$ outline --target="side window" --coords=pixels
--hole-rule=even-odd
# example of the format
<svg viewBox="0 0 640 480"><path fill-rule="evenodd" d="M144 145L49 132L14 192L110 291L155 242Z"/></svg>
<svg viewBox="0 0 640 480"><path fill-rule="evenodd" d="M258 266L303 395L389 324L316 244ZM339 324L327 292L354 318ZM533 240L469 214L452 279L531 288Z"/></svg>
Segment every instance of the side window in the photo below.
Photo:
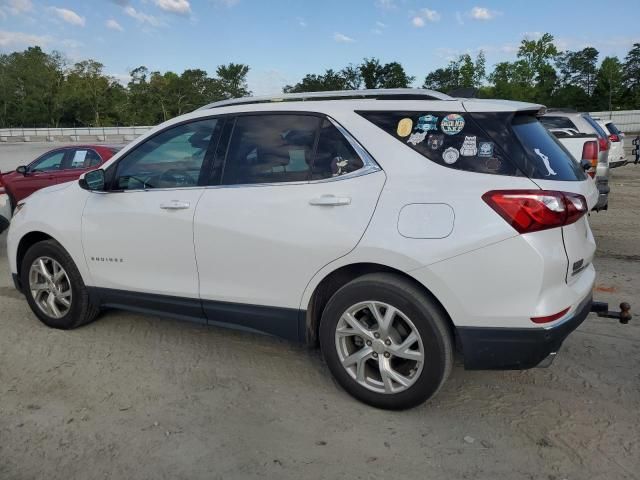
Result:
<svg viewBox="0 0 640 480"><path fill-rule="evenodd" d="M65 154L66 150L62 150L47 154L30 166L30 171L35 172L44 172L57 171L61 169L62 164Z"/></svg>
<svg viewBox="0 0 640 480"><path fill-rule="evenodd" d="M316 153L314 160L312 175L313 180L325 179L344 175L360 169L364 166L362 161L352 146L336 127L328 120L324 119L320 131Z"/></svg>
<svg viewBox="0 0 640 480"><path fill-rule="evenodd" d="M540 121L543 125L549 129L572 129L577 130L576 126L568 117L563 117L545 116L540 117Z"/></svg>
<svg viewBox="0 0 640 480"><path fill-rule="evenodd" d="M122 190L188 187L197 186L204 159L218 122L216 119L206 119L173 127L149 139L137 147L120 161L117 167L113 189Z"/></svg>
<svg viewBox="0 0 640 480"><path fill-rule="evenodd" d="M317 132L321 119L317 116L289 114L273 115L250 115L237 117L226 159L222 180L222 184L226 185L305 181L309 180L313 150Z"/></svg>
<svg viewBox="0 0 640 480"><path fill-rule="evenodd" d="M449 168L480 173L504 175L517 175L518 171L501 148L502 143L497 142L486 133L468 113L399 111L364 111L358 113L408 147L437 164ZM505 124L503 130L509 127Z"/></svg>
<svg viewBox="0 0 640 480"><path fill-rule="evenodd" d="M87 169L92 167L97 166L101 163L101 158L95 151L91 150L82 149L74 150L68 169Z"/></svg>

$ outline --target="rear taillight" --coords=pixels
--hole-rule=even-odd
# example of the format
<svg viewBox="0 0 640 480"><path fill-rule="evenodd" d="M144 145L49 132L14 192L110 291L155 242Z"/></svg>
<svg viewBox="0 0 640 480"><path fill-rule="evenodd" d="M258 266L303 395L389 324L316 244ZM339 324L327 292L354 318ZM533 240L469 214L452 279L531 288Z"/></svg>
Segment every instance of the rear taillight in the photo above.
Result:
<svg viewBox="0 0 640 480"><path fill-rule="evenodd" d="M586 141L583 146L582 156L582 160L586 160L591 164L592 168L587 172L592 178L595 176L598 159L598 143L595 141Z"/></svg>
<svg viewBox="0 0 640 480"><path fill-rule="evenodd" d="M482 196L483 200L517 231L522 234L534 232L568 225L575 222L588 211L586 199L582 195L566 192L539 190L501 190L487 192Z"/></svg>
<svg viewBox="0 0 640 480"><path fill-rule="evenodd" d="M599 143L599 147L600 151L607 151L609 147L609 142L607 138L603 138L599 137L598 141Z"/></svg>
<svg viewBox="0 0 640 480"><path fill-rule="evenodd" d="M620 141L620 137L616 134L610 134L609 136L609 140L612 142L618 142Z"/></svg>
<svg viewBox="0 0 640 480"><path fill-rule="evenodd" d="M533 322L538 324L547 323L554 321L562 317L569 311L570 307L568 307L563 310L555 314L547 316L539 317L530 317Z"/></svg>

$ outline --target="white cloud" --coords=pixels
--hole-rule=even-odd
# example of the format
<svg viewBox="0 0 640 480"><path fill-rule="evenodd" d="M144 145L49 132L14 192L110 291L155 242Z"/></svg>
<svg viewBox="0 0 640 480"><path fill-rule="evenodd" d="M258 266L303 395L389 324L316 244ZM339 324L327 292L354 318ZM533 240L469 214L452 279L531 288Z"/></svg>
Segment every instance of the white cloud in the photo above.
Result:
<svg viewBox="0 0 640 480"><path fill-rule="evenodd" d="M20 32L13 32L0 30L0 47L5 48L10 47L12 48L17 47L38 45L43 46L50 44L52 40L51 37L45 36L41 36Z"/></svg>
<svg viewBox="0 0 640 480"><path fill-rule="evenodd" d="M129 16L137 20L142 23L147 23L152 26L157 27L161 25L161 22L155 16L149 15L137 10L133 7L129 5L124 8L124 12Z"/></svg>
<svg viewBox="0 0 640 480"><path fill-rule="evenodd" d="M476 6L472 8L468 15L475 20L481 20L486 21L494 19L499 12L490 10L488 8Z"/></svg>
<svg viewBox="0 0 640 480"><path fill-rule="evenodd" d="M5 18L9 15L17 15L25 13L30 11L34 8L31 0L0 0L0 18Z"/></svg>
<svg viewBox="0 0 640 480"><path fill-rule="evenodd" d="M114 19L110 19L105 22L106 27L113 30L124 31L123 27L115 20Z"/></svg>
<svg viewBox="0 0 640 480"><path fill-rule="evenodd" d="M386 24L380 21L377 21L376 24L377 27L382 28L386 28L387 26Z"/></svg>
<svg viewBox="0 0 640 480"><path fill-rule="evenodd" d="M348 36L338 32L334 33L333 38L336 42L341 43L351 43L355 41L354 39Z"/></svg>
<svg viewBox="0 0 640 480"><path fill-rule="evenodd" d="M50 10L54 12L56 16L65 22L76 26L80 26L84 27L86 22L84 17L82 17L72 10L64 8L50 7Z"/></svg>
<svg viewBox="0 0 640 480"><path fill-rule="evenodd" d="M299 26L304 28L308 26L308 25L304 18L300 17L298 17L297 20Z"/></svg>
<svg viewBox="0 0 640 480"><path fill-rule="evenodd" d="M458 11L455 12L455 17L458 24L460 25L464 25L464 22L462 14Z"/></svg>
<svg viewBox="0 0 640 480"><path fill-rule="evenodd" d="M154 3L161 9L168 12L180 15L187 15L191 13L191 6L189 0L154 0Z"/></svg>
<svg viewBox="0 0 640 480"><path fill-rule="evenodd" d="M437 11L426 8L419 11L416 15L414 15L411 21L414 26L420 28L424 27L427 22L437 22L441 19L441 15Z"/></svg>

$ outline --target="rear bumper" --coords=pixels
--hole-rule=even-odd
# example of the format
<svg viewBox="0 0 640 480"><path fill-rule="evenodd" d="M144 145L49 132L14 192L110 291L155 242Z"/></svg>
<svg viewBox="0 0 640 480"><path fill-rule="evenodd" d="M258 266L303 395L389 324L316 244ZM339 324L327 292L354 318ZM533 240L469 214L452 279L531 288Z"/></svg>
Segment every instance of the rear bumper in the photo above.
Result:
<svg viewBox="0 0 640 480"><path fill-rule="evenodd" d="M610 188L608 184L608 178L602 179L596 177L596 185L599 193L598 200L597 204L592 208L595 210L600 210L605 209L608 205L608 196L610 192Z"/></svg>
<svg viewBox="0 0 640 480"><path fill-rule="evenodd" d="M568 335L576 329L587 317L591 309L592 298L590 294L579 305L572 316L556 326L547 329L535 328L496 328L474 327L458 327L457 331L463 352L465 369L473 370L484 369L526 369L535 367L551 354L557 352Z"/></svg>

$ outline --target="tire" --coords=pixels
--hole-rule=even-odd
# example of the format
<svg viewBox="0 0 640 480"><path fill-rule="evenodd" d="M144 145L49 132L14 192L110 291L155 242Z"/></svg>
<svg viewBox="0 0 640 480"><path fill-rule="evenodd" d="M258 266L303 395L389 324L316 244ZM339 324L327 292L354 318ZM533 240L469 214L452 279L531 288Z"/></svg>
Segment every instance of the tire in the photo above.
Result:
<svg viewBox="0 0 640 480"><path fill-rule="evenodd" d="M322 314L319 335L322 352L329 369L337 381L348 393L365 403L378 408L394 410L408 409L424 402L436 394L449 376L453 363L452 335L448 326L446 314L436 302L412 283L399 275L384 273L363 275L343 286L332 296ZM383 328L388 316L391 326L387 329ZM363 360L354 363L353 359L359 357ZM410 337L412 331L417 337Z"/></svg>
<svg viewBox="0 0 640 480"><path fill-rule="evenodd" d="M53 328L66 330L76 328L91 322L95 319L99 312L98 306L92 303L88 291L74 262L70 256L59 243L53 240L47 240L35 244L29 248L22 261L21 268L21 280L25 296L34 314L46 325ZM30 282L30 276L35 275L35 285L48 285L48 290L35 290L41 294L36 294L41 303L46 303L50 296L51 284L47 284L46 277L41 273L42 267L35 273L31 271L33 264L41 259L45 262L45 267L51 278L55 278L50 274L55 271L53 265L55 261L66 276L61 278L58 282L61 287L55 292L59 294L61 300L55 295L54 303L60 315L54 316L43 309L34 296L34 291ZM70 293L66 299L69 304L68 308L62 302L69 291ZM60 268L56 271L60 273Z"/></svg>

